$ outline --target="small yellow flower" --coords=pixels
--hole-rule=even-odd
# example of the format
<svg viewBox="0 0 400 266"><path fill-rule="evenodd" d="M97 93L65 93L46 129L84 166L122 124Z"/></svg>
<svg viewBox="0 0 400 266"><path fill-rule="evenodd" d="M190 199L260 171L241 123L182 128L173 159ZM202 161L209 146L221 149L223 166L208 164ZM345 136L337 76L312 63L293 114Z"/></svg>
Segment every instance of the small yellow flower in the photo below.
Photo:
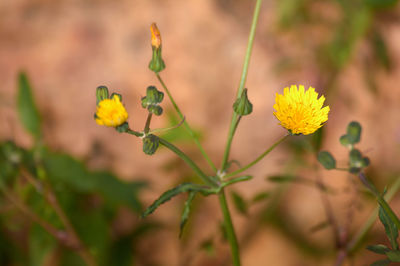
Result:
<svg viewBox="0 0 400 266"><path fill-rule="evenodd" d="M276 93L276 102L273 107L276 111L274 113L275 117L279 120L281 125L293 134L302 134L306 135L314 133L318 129L328 120L328 114L330 110L329 106L322 107L326 98L322 95L318 100L318 94L312 86L305 92L304 86L300 85L298 90L297 85L292 85L290 88L286 87L283 95Z"/></svg>
<svg viewBox="0 0 400 266"><path fill-rule="evenodd" d="M95 118L97 124L111 127L115 127L119 126L124 123L125 123L128 118L128 114L125 108L121 102L118 95L114 94L111 99L104 99L98 103Z"/></svg>
<svg viewBox="0 0 400 266"><path fill-rule="evenodd" d="M155 23L152 23L150 28L151 32L151 42L152 46L156 48L157 50L161 45L161 37L160 32Z"/></svg>

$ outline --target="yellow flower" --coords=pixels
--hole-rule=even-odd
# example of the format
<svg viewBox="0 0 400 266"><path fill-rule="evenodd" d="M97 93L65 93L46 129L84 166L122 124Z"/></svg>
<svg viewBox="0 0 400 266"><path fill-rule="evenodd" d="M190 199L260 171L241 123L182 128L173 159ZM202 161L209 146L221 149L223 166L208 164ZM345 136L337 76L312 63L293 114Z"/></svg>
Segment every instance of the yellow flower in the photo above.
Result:
<svg viewBox="0 0 400 266"><path fill-rule="evenodd" d="M120 98L116 93L109 99L104 99L98 103L95 118L97 124L111 127L115 127L119 126L124 123L125 123L128 118L128 114L125 108L121 102Z"/></svg>
<svg viewBox="0 0 400 266"><path fill-rule="evenodd" d="M280 121L280 125L289 130L293 134L302 134L306 135L314 133L318 129L328 120L328 114L330 110L329 106L322 107L326 98L322 95L318 100L318 94L312 86L306 91L304 90L304 86L300 85L298 90L297 85L293 85L289 88L285 87L283 96L277 93L274 106L273 106L276 111L274 114L276 118Z"/></svg>
<svg viewBox="0 0 400 266"><path fill-rule="evenodd" d="M156 48L157 50L161 45L161 37L160 32L155 23L152 23L150 28L151 32L151 42L152 46Z"/></svg>

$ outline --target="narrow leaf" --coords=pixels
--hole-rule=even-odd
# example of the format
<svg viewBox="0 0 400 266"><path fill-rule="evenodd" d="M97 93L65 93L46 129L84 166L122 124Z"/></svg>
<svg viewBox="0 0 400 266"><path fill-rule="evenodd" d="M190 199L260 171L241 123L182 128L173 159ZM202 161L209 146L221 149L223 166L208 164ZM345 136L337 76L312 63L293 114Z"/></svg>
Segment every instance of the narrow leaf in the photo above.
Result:
<svg viewBox="0 0 400 266"><path fill-rule="evenodd" d="M331 224L327 221L322 221L324 222L321 222L311 227L310 230L311 233L314 233L323 229L324 229L330 225Z"/></svg>
<svg viewBox="0 0 400 266"><path fill-rule="evenodd" d="M272 182L280 183L293 182L295 181L295 177L293 176L271 176L267 178L269 179L268 180Z"/></svg>
<svg viewBox="0 0 400 266"><path fill-rule="evenodd" d="M252 202L254 203L259 202L270 197L271 195L271 193L267 192L261 192L257 194L253 197Z"/></svg>
<svg viewBox="0 0 400 266"><path fill-rule="evenodd" d="M389 259L393 262L400 262L400 251L398 250L392 250L386 253L386 254Z"/></svg>
<svg viewBox="0 0 400 266"><path fill-rule="evenodd" d="M160 205L168 201L173 197L181 193L194 191L192 192L200 192L205 195L210 194L211 192L209 188L207 187L191 183L183 183L178 186L165 192L156 200L143 212L142 217L143 218L154 212Z"/></svg>
<svg viewBox="0 0 400 266"><path fill-rule="evenodd" d="M41 136L40 122L40 117L39 112L33 99L32 90L27 77L24 73L20 73L18 79L18 86L17 107L18 113L21 121L25 129L37 139Z"/></svg>
<svg viewBox="0 0 400 266"><path fill-rule="evenodd" d="M390 260L386 259L382 260L380 260L376 261L369 266L386 266L390 264L391 262Z"/></svg>
<svg viewBox="0 0 400 266"><path fill-rule="evenodd" d="M244 215L246 215L248 212L248 208L247 203L243 198L241 195L236 192L233 191L231 194L233 201L234 205L239 212L240 213Z"/></svg>
<svg viewBox="0 0 400 266"><path fill-rule="evenodd" d="M179 237L181 237L183 232L184 226L185 226L187 221L189 217L191 206L193 200L196 194L196 192L192 191L188 193L190 194L189 195L188 198L185 203L181 218L180 227L180 232Z"/></svg>
<svg viewBox="0 0 400 266"><path fill-rule="evenodd" d="M391 244L392 248L397 250L398 248L397 237L398 239L398 230L396 226L382 207L379 207L379 217L383 225L384 225L386 234Z"/></svg>
<svg viewBox="0 0 400 266"><path fill-rule="evenodd" d="M385 254L391 250L386 246L381 244L377 244L379 245L370 245L365 248L375 253L380 254Z"/></svg>

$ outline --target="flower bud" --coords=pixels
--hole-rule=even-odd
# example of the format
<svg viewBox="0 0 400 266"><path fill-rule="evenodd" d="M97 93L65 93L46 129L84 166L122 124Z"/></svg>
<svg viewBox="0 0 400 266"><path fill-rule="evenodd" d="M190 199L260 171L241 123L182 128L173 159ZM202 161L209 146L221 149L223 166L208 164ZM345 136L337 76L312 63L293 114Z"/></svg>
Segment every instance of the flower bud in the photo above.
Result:
<svg viewBox="0 0 400 266"><path fill-rule="evenodd" d="M347 134L350 144L355 144L359 142L360 140L362 128L360 124L358 122L354 121L353 121L348 125L347 130Z"/></svg>
<svg viewBox="0 0 400 266"><path fill-rule="evenodd" d="M143 152L148 155L152 155L155 153L159 146L159 141L158 137L152 134L151 134L143 138Z"/></svg>
<svg viewBox="0 0 400 266"><path fill-rule="evenodd" d="M155 86L149 86L146 91L146 96L148 105L149 104L157 104L161 103L164 97L164 93L160 91L159 92Z"/></svg>
<svg viewBox="0 0 400 266"><path fill-rule="evenodd" d="M108 89L106 86L99 86L98 88L97 86L96 93L96 105L98 105L102 100L107 99L109 98L109 94Z"/></svg>
<svg viewBox="0 0 400 266"><path fill-rule="evenodd" d="M151 34L152 54L152 58L149 64L149 68L156 73L160 72L161 71L165 68L165 64L162 58L162 45L160 32L157 27L155 23L152 23L151 28L150 26Z"/></svg>
<svg viewBox="0 0 400 266"><path fill-rule="evenodd" d="M318 153L318 157L317 158L320 163L324 166L324 168L329 170L337 168L336 167L336 161L333 156L329 152L325 151L322 151Z"/></svg>
<svg viewBox="0 0 400 266"><path fill-rule="evenodd" d="M247 89L245 88L242 92L241 96L237 99L233 105L233 110L234 108L235 113L241 116L249 115L252 111L253 106L252 105L247 96Z"/></svg>
<svg viewBox="0 0 400 266"><path fill-rule="evenodd" d="M147 108L149 112L156 115L156 116L160 116L163 112L162 106L161 108L159 105L151 105Z"/></svg>

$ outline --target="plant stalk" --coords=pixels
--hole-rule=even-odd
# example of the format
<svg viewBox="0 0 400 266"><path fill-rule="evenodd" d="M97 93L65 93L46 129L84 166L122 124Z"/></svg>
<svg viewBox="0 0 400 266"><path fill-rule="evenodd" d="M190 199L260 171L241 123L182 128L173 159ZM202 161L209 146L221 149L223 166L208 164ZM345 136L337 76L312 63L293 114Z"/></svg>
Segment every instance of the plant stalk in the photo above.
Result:
<svg viewBox="0 0 400 266"><path fill-rule="evenodd" d="M231 248L232 262L234 266L239 266L241 265L240 260L239 248L238 243L233 225L229 210L226 199L225 193L223 187L218 195L222 212L223 213L224 221L224 228Z"/></svg>

